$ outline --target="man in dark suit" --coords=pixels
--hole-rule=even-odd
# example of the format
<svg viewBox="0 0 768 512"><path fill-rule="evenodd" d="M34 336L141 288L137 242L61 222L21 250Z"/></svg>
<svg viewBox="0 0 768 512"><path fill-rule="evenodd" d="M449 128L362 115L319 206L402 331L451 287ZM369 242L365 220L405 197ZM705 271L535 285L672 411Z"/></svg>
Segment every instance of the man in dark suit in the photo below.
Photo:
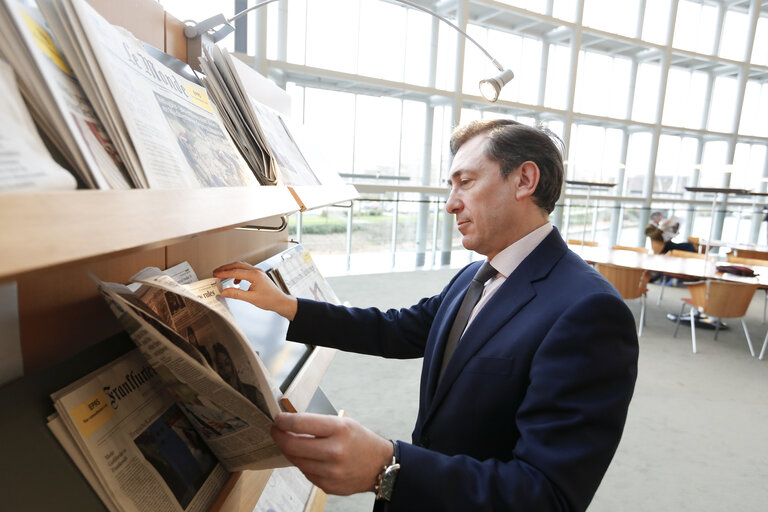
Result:
<svg viewBox="0 0 768 512"><path fill-rule="evenodd" d="M286 456L314 483L330 493L343 494L376 491L378 509L421 511L519 510L523 511L586 510L619 444L636 377L638 348L633 316L615 290L568 248L548 219L562 188L563 170L561 153L548 132L507 120L473 122L453 133L451 145L453 156L447 212L455 215L464 247L485 256L495 270L473 281L481 262L463 268L438 296L423 299L411 308L385 311L344 307L293 298L282 293L260 272L241 262L218 268L213 275L251 281L249 292L232 288L223 293L275 311L290 319L289 339L393 358L423 358L419 411L411 443L387 441L351 419L286 413L276 416L273 437ZM479 295L479 303L463 304L470 295ZM470 316L466 328L454 319Z"/></svg>

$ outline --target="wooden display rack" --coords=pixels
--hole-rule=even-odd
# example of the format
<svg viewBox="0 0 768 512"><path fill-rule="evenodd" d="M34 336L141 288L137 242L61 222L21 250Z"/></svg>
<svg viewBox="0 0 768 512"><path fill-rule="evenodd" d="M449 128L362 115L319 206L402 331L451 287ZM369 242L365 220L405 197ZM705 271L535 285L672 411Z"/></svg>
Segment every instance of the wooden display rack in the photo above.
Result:
<svg viewBox="0 0 768 512"><path fill-rule="evenodd" d="M209 277L214 267L231 260L259 262L289 247L286 231L272 230L293 213L352 199L358 195L352 186L315 187L305 193L282 186L185 190L155 190L46 192L3 196L0 207L0 285L15 285L17 292L19 338L24 376L0 388L0 434L3 440L0 449L0 492L5 510L99 510L104 506L46 427L46 416L53 411L50 394L133 347L88 276L89 271L105 281L126 282L137 270L149 266L166 268L187 260L202 278ZM186 60L186 42L182 33L183 23L168 14L153 0L120 1L88 0L111 22L125 27L141 39L182 60ZM225 511L253 511L272 471L243 471L232 476L213 509ZM322 349L306 364L289 396L298 410L305 408L330 360L327 349ZM315 487L304 510L323 511L327 497ZM236 227L260 225L256 230L240 230Z"/></svg>

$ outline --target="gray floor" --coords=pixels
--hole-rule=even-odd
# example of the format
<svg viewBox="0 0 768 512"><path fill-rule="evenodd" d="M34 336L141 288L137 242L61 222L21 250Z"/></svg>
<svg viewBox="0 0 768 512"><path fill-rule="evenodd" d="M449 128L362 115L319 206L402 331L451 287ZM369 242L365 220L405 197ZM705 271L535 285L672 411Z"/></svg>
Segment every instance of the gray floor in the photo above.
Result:
<svg viewBox="0 0 768 512"><path fill-rule="evenodd" d="M691 353L690 329L682 326L677 338L672 338L674 324L665 318L667 312L678 312L686 289L666 287L662 306L655 306L660 287L650 284L646 324L640 343L639 377L623 440L589 510L594 512L647 511L767 511L768 505L768 361L750 357L740 322L732 320L715 342L712 331L697 330L698 354ZM416 412L421 360L395 361L338 352L321 386L339 409L386 437L408 440ZM340 299L356 306L399 307L411 305L423 296L438 292L456 270L454 269L333 277L328 279ZM762 323L763 291L757 291L746 322L758 353L768 326ZM373 501L371 492L347 497L330 496L326 511L369 511ZM639 319L640 300L628 304Z"/></svg>

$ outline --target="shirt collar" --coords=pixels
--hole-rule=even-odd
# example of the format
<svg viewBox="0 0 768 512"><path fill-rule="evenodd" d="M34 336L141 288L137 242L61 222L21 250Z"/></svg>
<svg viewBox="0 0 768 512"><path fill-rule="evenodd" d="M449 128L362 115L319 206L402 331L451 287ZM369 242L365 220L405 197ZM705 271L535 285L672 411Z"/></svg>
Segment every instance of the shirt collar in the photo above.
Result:
<svg viewBox="0 0 768 512"><path fill-rule="evenodd" d="M506 280L517 267L550 233L553 229L552 222L548 222L543 225L512 244L503 250L492 259L490 263Z"/></svg>

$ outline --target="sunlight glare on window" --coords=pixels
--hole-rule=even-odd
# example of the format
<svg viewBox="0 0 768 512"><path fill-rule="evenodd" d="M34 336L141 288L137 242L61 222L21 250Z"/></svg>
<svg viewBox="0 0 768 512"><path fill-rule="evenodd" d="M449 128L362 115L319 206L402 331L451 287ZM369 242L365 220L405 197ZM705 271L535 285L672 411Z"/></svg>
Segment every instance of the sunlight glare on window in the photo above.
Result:
<svg viewBox="0 0 768 512"><path fill-rule="evenodd" d="M306 65L349 73L357 73L358 23L360 5L357 0L309 0L307 4L307 26Z"/></svg>

